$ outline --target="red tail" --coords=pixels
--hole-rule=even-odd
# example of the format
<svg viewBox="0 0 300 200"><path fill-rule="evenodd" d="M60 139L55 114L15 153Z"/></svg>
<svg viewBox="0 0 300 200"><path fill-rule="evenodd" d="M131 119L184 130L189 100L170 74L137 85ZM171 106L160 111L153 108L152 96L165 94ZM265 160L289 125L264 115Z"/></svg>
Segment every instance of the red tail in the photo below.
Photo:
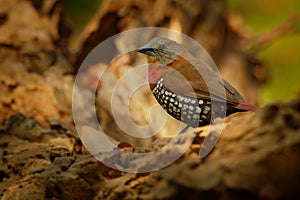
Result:
<svg viewBox="0 0 300 200"><path fill-rule="evenodd" d="M255 111L256 109L256 107L252 105L245 103L239 103L239 104L235 106L235 108L243 110L251 111Z"/></svg>

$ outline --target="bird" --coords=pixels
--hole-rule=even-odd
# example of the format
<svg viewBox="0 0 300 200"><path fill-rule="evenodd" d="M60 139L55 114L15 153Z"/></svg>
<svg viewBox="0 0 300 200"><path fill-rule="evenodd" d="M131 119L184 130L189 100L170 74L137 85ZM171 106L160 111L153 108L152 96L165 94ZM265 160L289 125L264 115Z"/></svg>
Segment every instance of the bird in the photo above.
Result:
<svg viewBox="0 0 300 200"><path fill-rule="evenodd" d="M237 112L255 111L256 107L247 103L238 91L218 74L218 72L199 58L195 57L182 45L170 39L162 37L155 37L146 44L135 50L147 56L148 65L148 80L149 86L154 96L158 102L169 115L191 127L200 127L210 124L215 118L227 116Z"/></svg>

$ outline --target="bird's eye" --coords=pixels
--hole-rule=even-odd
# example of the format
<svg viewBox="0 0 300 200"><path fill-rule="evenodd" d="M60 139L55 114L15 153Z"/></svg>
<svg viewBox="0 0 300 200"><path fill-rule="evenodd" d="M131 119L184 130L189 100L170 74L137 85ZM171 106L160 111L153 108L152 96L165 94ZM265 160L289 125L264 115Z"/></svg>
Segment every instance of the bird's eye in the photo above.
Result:
<svg viewBox="0 0 300 200"><path fill-rule="evenodd" d="M161 44L158 46L158 50L161 51L165 49L167 47L165 45Z"/></svg>

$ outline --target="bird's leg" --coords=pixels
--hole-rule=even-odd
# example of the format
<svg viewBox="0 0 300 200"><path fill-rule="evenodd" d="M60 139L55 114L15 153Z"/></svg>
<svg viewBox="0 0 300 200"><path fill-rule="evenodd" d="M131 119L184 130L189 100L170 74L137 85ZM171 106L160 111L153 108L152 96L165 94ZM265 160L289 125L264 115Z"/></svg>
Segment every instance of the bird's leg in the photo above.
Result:
<svg viewBox="0 0 300 200"><path fill-rule="evenodd" d="M179 135L185 133L188 129L189 128L191 127L188 125L187 125L177 134Z"/></svg>

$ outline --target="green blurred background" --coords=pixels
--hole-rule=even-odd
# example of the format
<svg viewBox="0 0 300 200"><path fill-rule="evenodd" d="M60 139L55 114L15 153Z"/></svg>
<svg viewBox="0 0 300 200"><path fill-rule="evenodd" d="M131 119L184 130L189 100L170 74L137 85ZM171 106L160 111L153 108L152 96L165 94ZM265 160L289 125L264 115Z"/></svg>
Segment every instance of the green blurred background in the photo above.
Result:
<svg viewBox="0 0 300 200"><path fill-rule="evenodd" d="M70 23L71 24L74 31L75 36L77 36L84 27L93 16L100 6L102 2L102 0L85 0L87 1L79 0L63 0L65 4L66 8L66 13Z"/></svg>
<svg viewBox="0 0 300 200"><path fill-rule="evenodd" d="M294 26L294 33L281 37L274 42L269 46L261 51L258 56L263 61L267 68L269 79L268 83L263 88L260 103L262 105L276 101L287 101L300 94L300 22ZM293 15L298 14L300 18L300 0L257 0L251 1L231 0L227 0L228 6L230 12L241 17L244 23L251 31L254 36L259 36L278 27ZM87 1L77 0L65 0L68 18L74 29L75 27L73 38L76 38L84 26L94 14L101 4L101 0L91 0Z"/></svg>
<svg viewBox="0 0 300 200"><path fill-rule="evenodd" d="M269 81L263 88L261 99L261 104L263 105L270 102L283 100L282 101L288 100L300 94L300 23L298 20L298 24L294 28L295 33L282 37L274 42L260 53L259 56L265 63L269 73ZM290 17L295 14L300 15L300 0L256 0L252 1L228 0L228 5L230 11L241 16L244 22L252 31L254 35L260 35L273 29L279 26L283 23Z"/></svg>

